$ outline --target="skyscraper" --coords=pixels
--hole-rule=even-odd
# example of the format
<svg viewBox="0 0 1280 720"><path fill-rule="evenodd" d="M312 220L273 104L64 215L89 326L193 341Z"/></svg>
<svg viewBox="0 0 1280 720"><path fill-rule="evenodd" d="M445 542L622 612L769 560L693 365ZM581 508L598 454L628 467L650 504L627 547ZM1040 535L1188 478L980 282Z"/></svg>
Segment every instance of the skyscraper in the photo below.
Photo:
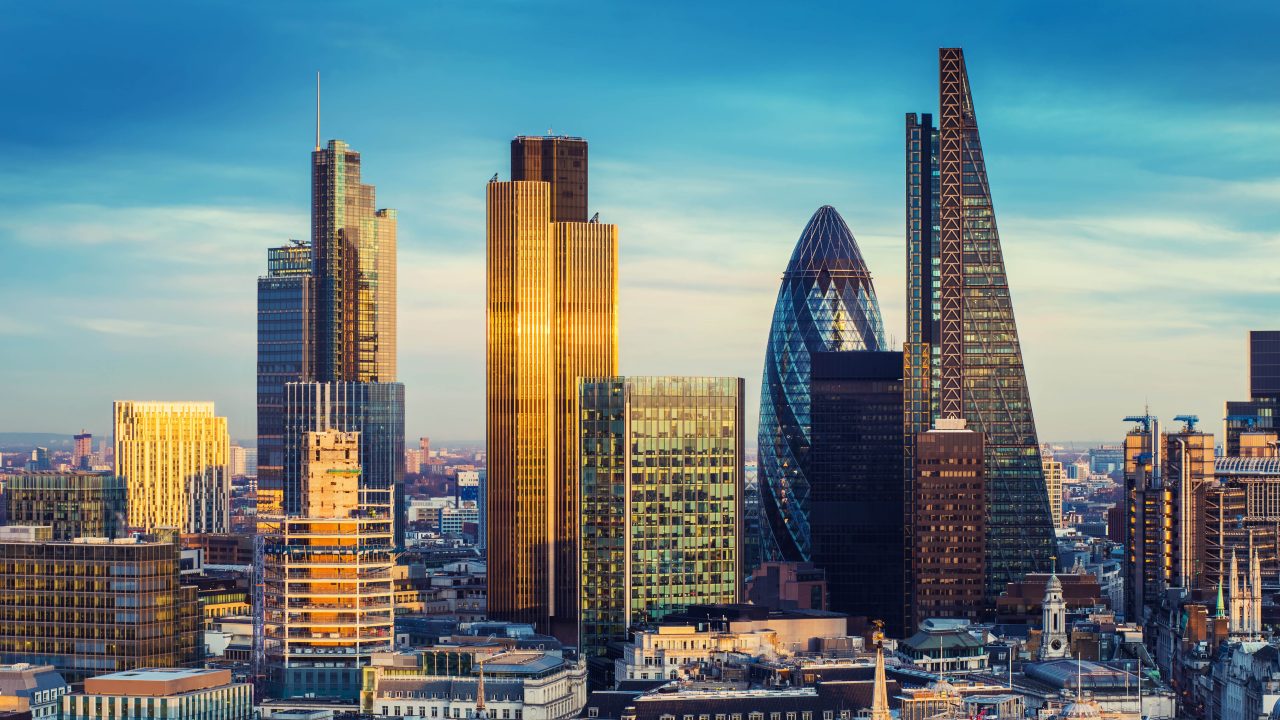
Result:
<svg viewBox="0 0 1280 720"><path fill-rule="evenodd" d="M809 518L811 484L808 475L811 425L809 392L811 353L827 351L881 350L886 347L879 308L872 280L851 231L833 207L823 206L816 211L802 232L781 280L767 346L762 386L758 443L762 543L763 560L810 561L810 535Z"/></svg>
<svg viewBox="0 0 1280 720"><path fill-rule="evenodd" d="M617 374L617 226L592 222L553 222L551 211L552 184L539 181L493 182L487 186L487 331L486 364L488 610L494 618L535 624L541 632L551 632L571 641L576 634L578 590L577 561L578 491L576 395L578 378Z"/></svg>
<svg viewBox="0 0 1280 720"><path fill-rule="evenodd" d="M87 470L91 469L93 452L92 445L92 434L82 430L80 434L74 435L74 448L72 458L72 469Z"/></svg>
<svg viewBox="0 0 1280 720"><path fill-rule="evenodd" d="M1248 359L1250 400L1244 401L1227 401L1225 405L1225 420L1224 447L1226 456L1240 456L1240 434L1252 431L1267 431L1277 428L1277 410L1280 403L1280 331L1249 331Z"/></svg>
<svg viewBox="0 0 1280 720"><path fill-rule="evenodd" d="M360 502L365 505L392 508L393 534L397 547L404 546L404 385L399 383L349 382L305 382L286 384L285 389L284 424L283 513L293 515L305 512L307 445L310 434L334 431L359 434Z"/></svg>
<svg viewBox="0 0 1280 720"><path fill-rule="evenodd" d="M588 218L588 146L585 139L576 137L548 135L544 136L517 136L511 142L511 181L543 181L551 184L550 205L552 222L586 222Z"/></svg>
<svg viewBox="0 0 1280 720"><path fill-rule="evenodd" d="M629 626L658 620L695 604L738 602L742 577L739 544L742 529L743 447L743 378L719 377L634 377L584 378L581 383L580 418L582 515L580 643L594 684L606 680L613 663L604 658L608 642L625 640Z"/></svg>
<svg viewBox="0 0 1280 720"><path fill-rule="evenodd" d="M294 241L287 245L268 249L268 274L258 278L257 293L258 316L257 321L257 413L258 439L257 500L258 514L264 516L279 513L281 509L282 487L284 410L284 388L286 383L303 381L311 378L312 334L311 309L312 302L311 247L309 243Z"/></svg>
<svg viewBox="0 0 1280 720"><path fill-rule="evenodd" d="M262 648L271 695L279 698L312 697L337 698L353 701L358 698L362 670L374 652L390 651L393 641L393 533L389 502L373 500L361 481L362 434L328 430L302 434L298 456L297 502L283 515L265 520L262 567Z"/></svg>
<svg viewBox="0 0 1280 720"><path fill-rule="evenodd" d="M823 352L811 354L811 460L809 468L810 498L811 562L826 570L831 610L885 621L885 630L893 637L910 636L906 612L903 535L902 428L902 353L891 351L857 351L849 352Z"/></svg>
<svg viewBox="0 0 1280 720"><path fill-rule="evenodd" d="M913 439L940 419L966 419L970 429L987 436L987 597L992 598L1028 572L1048 570L1054 549L1052 525L1038 442L1007 279L963 53L958 47L940 49L940 114L936 129L930 115L906 115L908 310L904 403L907 426L907 468L912 467ZM917 525L908 518L907 528Z"/></svg>
<svg viewBox="0 0 1280 720"><path fill-rule="evenodd" d="M158 402L116 401L114 405L114 452L115 474L126 479L128 490L129 526L149 532L160 529L175 529L183 533L227 533L229 523L229 441L226 418L215 416L213 402Z"/></svg>
<svg viewBox="0 0 1280 720"><path fill-rule="evenodd" d="M312 276L314 285L313 320L315 329L311 369L317 381L394 382L396 369L396 211L375 209L375 187L361 182L361 156L341 140L331 140L326 148L316 148L312 155Z"/></svg>

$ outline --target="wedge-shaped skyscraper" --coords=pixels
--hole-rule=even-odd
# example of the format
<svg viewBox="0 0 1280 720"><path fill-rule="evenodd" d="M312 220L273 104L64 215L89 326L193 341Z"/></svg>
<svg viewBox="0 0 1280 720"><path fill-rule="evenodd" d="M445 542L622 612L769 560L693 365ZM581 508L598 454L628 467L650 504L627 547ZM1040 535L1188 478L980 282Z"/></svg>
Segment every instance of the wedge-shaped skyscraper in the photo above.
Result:
<svg viewBox="0 0 1280 720"><path fill-rule="evenodd" d="M810 561L810 529L808 520L810 493L808 473L811 430L810 374L812 353L828 351L886 350L880 311L872 280L851 231L833 207L823 206L814 213L801 235L782 278L767 346L762 387L758 442L762 547L763 560Z"/></svg>
<svg viewBox="0 0 1280 720"><path fill-rule="evenodd" d="M958 48L940 49L940 117L936 128L931 115L909 113L906 120L908 320L904 384L908 468L912 458L912 437L931 428L937 418L965 419L970 429L986 434L987 486L987 532L986 593L989 600L1026 573L1048 571L1053 551L1053 535L1037 435L963 52Z"/></svg>

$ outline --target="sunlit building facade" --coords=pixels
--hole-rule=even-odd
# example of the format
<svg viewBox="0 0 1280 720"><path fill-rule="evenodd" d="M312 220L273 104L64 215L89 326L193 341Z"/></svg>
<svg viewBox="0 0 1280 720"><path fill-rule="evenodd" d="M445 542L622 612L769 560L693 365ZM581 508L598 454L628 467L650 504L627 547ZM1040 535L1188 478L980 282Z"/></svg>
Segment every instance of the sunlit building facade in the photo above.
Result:
<svg viewBox="0 0 1280 720"><path fill-rule="evenodd" d="M811 543L809 520L811 485L808 475L811 427L809 387L812 354L822 351L886 350L881 316L872 280L852 233L834 208L824 205L813 214L796 244L779 288L766 351L761 396L758 444L761 544L763 560L810 561Z"/></svg>
<svg viewBox="0 0 1280 720"><path fill-rule="evenodd" d="M229 440L226 417L217 417L212 402L180 402L116 401L114 405L114 452L115 474L126 479L128 490L129 526L149 532L160 529L172 529L185 533L226 533L229 525Z"/></svg>
<svg viewBox="0 0 1280 720"><path fill-rule="evenodd" d="M200 613L197 587L182 585L179 547L174 542L138 539L55 541L47 528L10 526L0 531L0 662L54 666L71 684L99 674L142 667L173 667L194 665L201 660Z"/></svg>
<svg viewBox="0 0 1280 720"><path fill-rule="evenodd" d="M493 182L487 186L486 408L487 468L485 487L490 616L499 619L533 624L539 630L572 642L577 630L578 577L577 573L578 487L576 402L578 378L617 374L617 226L595 222L553 222L551 211L552 184L539 181Z"/></svg>
<svg viewBox="0 0 1280 720"><path fill-rule="evenodd" d="M740 594L742 565L739 547L743 518L743 382L742 378L672 376L583 379L581 387L580 409L582 525L580 643L594 682L601 682L613 669L604 655L608 642L625 640L628 627L658 620L695 604L738 602Z"/></svg>
<svg viewBox="0 0 1280 720"><path fill-rule="evenodd" d="M1029 572L1048 571L1054 551L1053 526L1022 355L963 52L958 47L939 50L940 114L936 128L930 114L906 116L906 161L908 338L905 348L906 481L912 482L913 438L931 429L938 418L967 420L969 429L987 436L987 594L989 600ZM907 528L917 525L908 518Z"/></svg>
<svg viewBox="0 0 1280 720"><path fill-rule="evenodd" d="M287 384L285 390L284 462L283 473L283 513L294 515L305 512L306 484L304 451L309 433L331 431L360 434L359 459L361 471L359 486L361 505L393 507L394 533L397 547L404 547L404 386L400 383L345 382L305 382Z"/></svg>
<svg viewBox="0 0 1280 720"><path fill-rule="evenodd" d="M1050 509L1054 528L1063 528L1063 485L1066 475L1063 464L1055 459L1054 454L1046 447L1042 452L1042 463L1046 486L1046 490L1050 505Z"/></svg>
<svg viewBox="0 0 1280 720"><path fill-rule="evenodd" d="M361 672L375 652L389 651L393 643L393 533L390 502L367 502L370 498L387 497L367 493L361 486L360 436L354 432L305 432L299 454L300 489L297 509L282 516L260 518L263 533L263 628L261 644L271 696L281 698L319 697L355 701L359 697Z"/></svg>
<svg viewBox="0 0 1280 720"><path fill-rule="evenodd" d="M314 340L312 366L315 381L391 382L396 378L396 210L376 210L375 187L361 182L361 156L341 140L330 140L326 148L316 148L312 155L312 263Z"/></svg>

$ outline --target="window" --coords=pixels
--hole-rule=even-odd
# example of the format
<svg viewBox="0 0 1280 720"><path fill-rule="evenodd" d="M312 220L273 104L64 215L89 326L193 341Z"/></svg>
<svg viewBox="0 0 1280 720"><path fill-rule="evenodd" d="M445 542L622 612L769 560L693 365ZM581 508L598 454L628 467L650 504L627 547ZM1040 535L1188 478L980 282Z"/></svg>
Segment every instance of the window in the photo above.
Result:
<svg viewBox="0 0 1280 720"><path fill-rule="evenodd" d="M599 709L595 707L588 708L588 718L597 718L599 715Z"/></svg>

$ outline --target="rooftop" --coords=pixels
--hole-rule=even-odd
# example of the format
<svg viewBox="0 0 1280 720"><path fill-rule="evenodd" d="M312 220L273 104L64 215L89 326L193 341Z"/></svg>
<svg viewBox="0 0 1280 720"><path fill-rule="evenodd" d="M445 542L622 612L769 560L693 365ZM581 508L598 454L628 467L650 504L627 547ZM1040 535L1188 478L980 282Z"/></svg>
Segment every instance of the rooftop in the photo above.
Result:
<svg viewBox="0 0 1280 720"><path fill-rule="evenodd" d="M84 694L154 696L165 696L181 694L232 684L232 676L230 670L198 668L144 668L113 673L90 678L85 681Z"/></svg>

